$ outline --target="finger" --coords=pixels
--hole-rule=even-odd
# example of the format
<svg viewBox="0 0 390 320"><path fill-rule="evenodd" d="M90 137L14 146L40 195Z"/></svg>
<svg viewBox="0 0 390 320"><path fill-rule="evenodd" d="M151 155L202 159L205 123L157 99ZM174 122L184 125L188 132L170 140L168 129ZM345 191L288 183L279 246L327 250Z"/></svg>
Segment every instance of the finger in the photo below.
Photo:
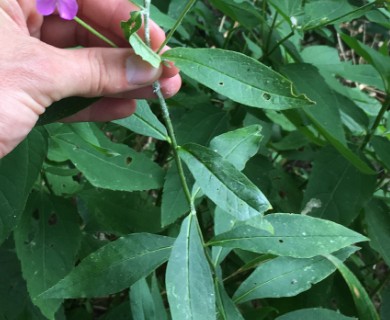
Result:
<svg viewBox="0 0 390 320"><path fill-rule="evenodd" d="M93 104L89 107L73 115L68 117L61 120L61 122L80 122L91 121L104 122L127 117L134 113L136 109L136 101L129 99L103 98Z"/></svg>
<svg viewBox="0 0 390 320"><path fill-rule="evenodd" d="M78 95L87 97L94 96L100 96L116 94L140 88L149 85L159 78L163 67L155 68L127 49L87 48L75 50L63 50L50 47L56 52L55 56L49 54L50 62L50 69L45 72L52 74L57 75L49 85L49 94L55 101L65 97ZM51 96L55 94L58 96Z"/></svg>
<svg viewBox="0 0 390 320"><path fill-rule="evenodd" d="M86 22L94 27L98 31L110 39L119 46L128 46L128 42L123 39L123 32L120 26L120 22L128 20L130 16L129 13L135 10L139 10L135 5L126 0L108 0L102 1L88 0L80 1L79 11L78 16ZM81 45L84 46L108 46L95 36L88 32L74 21L65 21L55 15L44 18L45 19L41 29L41 39L50 44L60 47L65 47ZM165 35L162 29L157 26L153 21L150 21L150 32L152 48L157 49L165 39ZM144 32L143 27L138 32L141 37L143 37Z"/></svg>
<svg viewBox="0 0 390 320"><path fill-rule="evenodd" d="M181 79L180 75L176 75L175 77L169 78L159 80L161 88L162 93L165 98L169 98L175 95L179 90L181 86ZM114 96L120 98L137 99L155 99L156 95L151 86L142 88L123 93Z"/></svg>

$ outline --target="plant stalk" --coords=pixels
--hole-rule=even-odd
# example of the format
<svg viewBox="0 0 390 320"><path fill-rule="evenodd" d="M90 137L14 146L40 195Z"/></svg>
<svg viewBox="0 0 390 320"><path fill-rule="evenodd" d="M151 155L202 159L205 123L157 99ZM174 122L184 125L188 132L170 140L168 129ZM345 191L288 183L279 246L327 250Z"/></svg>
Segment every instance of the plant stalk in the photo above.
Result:
<svg viewBox="0 0 390 320"><path fill-rule="evenodd" d="M157 51L157 53L160 53L161 51L166 45L177 29L181 24L184 18L190 10L194 4L195 4L196 0L190 0L185 7L181 13L178 19L172 28L167 35L165 40L161 45ZM150 2L150 0L145 0L145 2L148 1ZM146 3L145 6L146 8Z"/></svg>
<svg viewBox="0 0 390 320"><path fill-rule="evenodd" d="M387 94L384 102L383 103L381 108L376 118L374 123L366 136L361 146L360 145L360 150L364 149L366 146L371 140L384 115L386 111L390 108L390 94Z"/></svg>
<svg viewBox="0 0 390 320"><path fill-rule="evenodd" d="M118 46L113 42L109 39L103 35L87 23L76 16L75 18L74 16L74 21L75 21L83 27L99 38L105 42L109 45L115 48L118 48Z"/></svg>
<svg viewBox="0 0 390 320"><path fill-rule="evenodd" d="M177 143L176 136L173 127L171 119L169 113L168 107L161 91L161 87L159 81L153 82L153 92L157 95L160 105L162 111L162 115L167 128L168 134L170 139L174 157L182 185L187 201L190 207L191 213L195 212L194 206L194 202L192 200L191 195L185 176L182 163L178 151L179 147ZM144 18L145 42L150 48L150 28L149 24L150 12L150 8L151 0L144 0L144 10L143 14ZM196 0L192 0L188 3L192 3L191 6L185 6L190 8ZM160 48L161 50L165 45L164 43ZM179 20L185 18L182 15ZM188 12L189 9L183 11Z"/></svg>

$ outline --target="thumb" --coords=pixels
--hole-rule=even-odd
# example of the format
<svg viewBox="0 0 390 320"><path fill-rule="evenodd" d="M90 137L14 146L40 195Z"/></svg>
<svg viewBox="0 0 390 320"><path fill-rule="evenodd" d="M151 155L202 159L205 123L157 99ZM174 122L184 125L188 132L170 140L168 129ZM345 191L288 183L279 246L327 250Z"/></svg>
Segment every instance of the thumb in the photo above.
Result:
<svg viewBox="0 0 390 320"><path fill-rule="evenodd" d="M60 98L77 95L80 96L100 96L116 94L132 90L149 85L158 79L162 72L162 67L154 68L140 57L136 55L129 49L99 48L84 48L86 49L68 50L61 50L63 55L61 61L58 61L60 78L56 90L61 96Z"/></svg>

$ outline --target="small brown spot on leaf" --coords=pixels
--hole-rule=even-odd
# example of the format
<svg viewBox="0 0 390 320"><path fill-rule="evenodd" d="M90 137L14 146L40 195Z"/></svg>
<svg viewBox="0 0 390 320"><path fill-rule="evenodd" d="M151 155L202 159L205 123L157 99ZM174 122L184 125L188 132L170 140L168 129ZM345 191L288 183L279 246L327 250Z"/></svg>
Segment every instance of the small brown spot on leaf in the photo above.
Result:
<svg viewBox="0 0 390 320"><path fill-rule="evenodd" d="M56 225L58 221L57 216L55 213L52 213L49 218L48 220L48 224L52 226L52 225Z"/></svg>

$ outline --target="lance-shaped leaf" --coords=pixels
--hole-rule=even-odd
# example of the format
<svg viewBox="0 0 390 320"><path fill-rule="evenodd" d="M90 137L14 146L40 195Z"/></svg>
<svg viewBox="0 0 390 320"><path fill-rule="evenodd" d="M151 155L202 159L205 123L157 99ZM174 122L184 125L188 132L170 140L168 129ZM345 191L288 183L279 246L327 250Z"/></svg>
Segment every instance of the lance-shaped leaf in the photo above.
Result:
<svg viewBox="0 0 390 320"><path fill-rule="evenodd" d="M159 140L167 140L168 135L166 129L162 123L158 119L151 110L149 104L144 100L138 100L137 105L136 112L130 116L126 118L112 121L112 122L120 125L132 131L145 136L149 136Z"/></svg>
<svg viewBox="0 0 390 320"><path fill-rule="evenodd" d="M62 303L62 299L52 299L48 301L39 297L39 294L46 290L56 283L70 272L74 265L81 238L79 219L76 209L69 201L59 198L33 194L28 201L27 207L19 224L14 233L16 249L17 255L21 262L23 276L26 280L28 290L33 302L47 318L53 319L57 311L60 307Z"/></svg>
<svg viewBox="0 0 390 320"><path fill-rule="evenodd" d="M140 56L142 59L152 65L154 68L158 68L161 63L161 57L153 51L150 47L146 45L140 37L135 33L133 33L130 37L129 42L133 49L136 55Z"/></svg>
<svg viewBox="0 0 390 320"><path fill-rule="evenodd" d="M254 59L240 53L236 52L219 49L211 49L175 48L164 53L163 57L174 62L177 67L185 74L213 90L235 101L251 107L280 110L303 107L314 104L309 99L302 95L298 95L294 94L291 82L283 76L272 70Z"/></svg>
<svg viewBox="0 0 390 320"><path fill-rule="evenodd" d="M156 313L155 307L152 294L147 282L145 278L142 278L131 286L129 296L132 314L134 319L143 320L151 320L158 319L158 315Z"/></svg>
<svg viewBox="0 0 390 320"><path fill-rule="evenodd" d="M231 298L227 294L225 289L220 281L217 282L216 285L217 305L219 313L219 318L217 319L226 320L244 320L243 316L242 316L234 303Z"/></svg>
<svg viewBox="0 0 390 320"><path fill-rule="evenodd" d="M374 174L374 171L356 154L349 148L346 139L340 112L342 100L328 85L320 74L317 68L309 64L290 64L282 69L283 73L289 77L300 92L305 92L312 100L316 101L316 105L312 107L304 107L302 109L306 116L310 118L317 130L347 159L357 168L364 173L369 174Z"/></svg>
<svg viewBox="0 0 390 320"><path fill-rule="evenodd" d="M247 225L243 225L236 227L232 230L217 236L207 244L213 245L237 248L254 252L263 253L269 253L282 256L287 256L299 258L308 258L319 255L333 252L357 242L369 240L367 238L353 231L333 222L303 215L293 214L271 214L262 218L267 222L274 227L274 233Z"/></svg>
<svg viewBox="0 0 390 320"><path fill-rule="evenodd" d="M8 237L10 233L16 226L22 213L29 193L41 169L42 164L47 152L47 142L42 130L35 129L29 135L15 150L0 160L0 244Z"/></svg>
<svg viewBox="0 0 390 320"><path fill-rule="evenodd" d="M72 271L67 276L41 295L45 299L56 298L68 298L97 297L115 293L127 288L140 279L149 274L168 259L173 243L173 239L168 237L142 233L125 236L102 247L87 257Z"/></svg>
<svg viewBox="0 0 390 320"><path fill-rule="evenodd" d="M229 162L215 152L205 147L194 144L185 144L179 151L180 157L184 160L195 179L197 183L205 194L221 208L234 216L239 220L245 220L263 213L272 207L261 191L243 174L239 171Z"/></svg>
<svg viewBox="0 0 390 320"><path fill-rule="evenodd" d="M367 232L370 239L370 246L378 252L379 252L384 260L389 267L390 263L390 219L389 208L387 204L378 199L373 199L366 205L365 210L365 220L367 227Z"/></svg>
<svg viewBox="0 0 390 320"><path fill-rule="evenodd" d="M262 139L261 130L261 126L257 125L250 126L227 132L212 139L210 143L210 148L220 154L224 158L235 166L239 171L243 170L247 161L256 154L260 146L260 143Z"/></svg>
<svg viewBox="0 0 390 320"><path fill-rule="evenodd" d="M89 140L85 140L85 135L81 136L66 127L59 132L52 135L52 137L78 169L83 173L90 183L96 187L113 190L126 191L147 190L162 187L163 172L155 163L143 154L139 153L125 145L111 142L104 134L97 129L93 129L92 133L97 138L99 145L95 145Z"/></svg>
<svg viewBox="0 0 390 320"><path fill-rule="evenodd" d="M334 221L347 226L358 216L360 211L371 198L376 186L376 177L372 175L368 175L364 174L357 169L334 149L330 147L326 147L318 152L313 164L313 168L304 196L303 203L308 214L317 217ZM310 208L310 202L317 201L318 206Z"/></svg>
<svg viewBox="0 0 390 320"><path fill-rule="evenodd" d="M234 301L240 303L254 299L288 297L294 296L311 288L312 285L319 282L327 277L336 270L336 267L324 257L320 256L310 258L301 259L288 257L278 257L272 260L268 261L256 268L254 272L239 286L233 297ZM334 254L342 260L346 259L358 249L353 247L347 247Z"/></svg>
<svg viewBox="0 0 390 320"><path fill-rule="evenodd" d="M328 309L318 308L307 308L309 309L304 309L293 311L276 318L276 320L296 320L309 319L330 320L356 320L357 318L348 317L336 311Z"/></svg>
<svg viewBox="0 0 390 320"><path fill-rule="evenodd" d="M191 214L183 221L179 235L175 242L171 255L168 262L166 277L166 284L168 299L173 320L199 319L206 320L216 320L215 299L215 295L211 271L205 254L203 244L199 232L196 216Z"/></svg>
<svg viewBox="0 0 390 320"><path fill-rule="evenodd" d="M346 282L349 288L356 306L359 315L359 319L380 320L379 316L373 303L365 289L357 278L345 265L340 257L336 255L329 255L331 254L325 256L338 270L341 274Z"/></svg>

